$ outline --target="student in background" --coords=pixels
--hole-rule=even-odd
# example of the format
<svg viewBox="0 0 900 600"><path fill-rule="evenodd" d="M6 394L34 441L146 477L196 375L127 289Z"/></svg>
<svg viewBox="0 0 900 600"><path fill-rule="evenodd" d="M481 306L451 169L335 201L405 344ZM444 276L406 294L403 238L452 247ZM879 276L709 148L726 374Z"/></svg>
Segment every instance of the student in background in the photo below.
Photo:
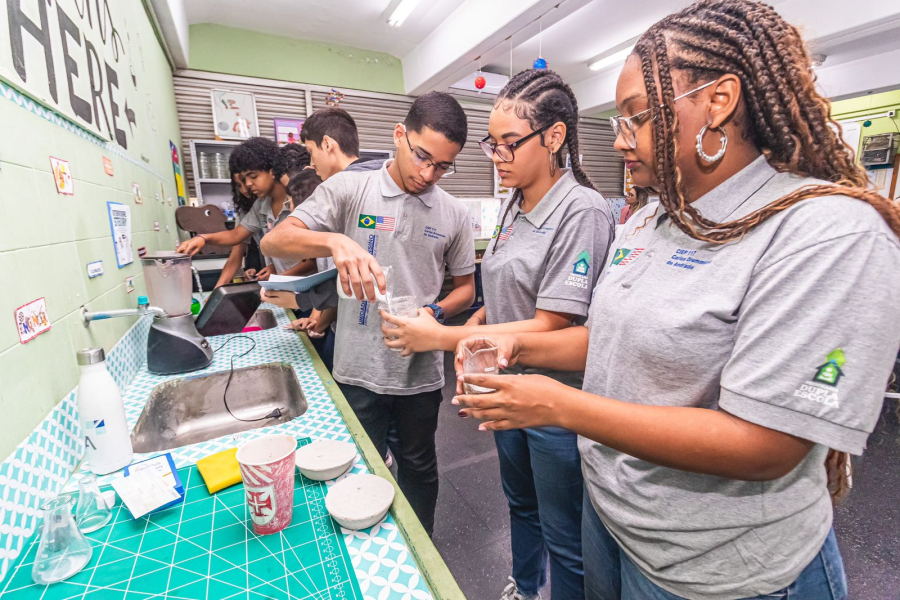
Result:
<svg viewBox="0 0 900 600"><path fill-rule="evenodd" d="M290 145L295 149L284 151L280 150L274 141L260 137L248 139L233 150L230 160L232 171L240 176L249 191L258 198L250 210L233 230L195 236L177 247L177 251L193 256L203 248L207 242L219 245L235 246L244 242L252 236L262 237L290 214L292 207L286 188L281 179L289 170L297 168L297 161L302 161L303 156L295 145ZM313 267L312 261L303 262L277 260L257 272L249 270L245 273L249 278L264 281L272 274L299 275L309 272Z"/></svg>
<svg viewBox="0 0 900 600"><path fill-rule="evenodd" d="M337 107L327 107L314 112L304 123L301 132L301 140L310 154L312 165L323 181L338 173L346 171L351 172L377 170L381 168L383 160L364 160L359 158L359 137L355 121L347 111Z"/></svg>
<svg viewBox="0 0 900 600"><path fill-rule="evenodd" d="M263 253L296 258L333 256L343 290L361 300L375 301L373 275L382 293L387 290L379 262L392 266L394 295L415 295L421 305L432 304L437 308L420 308L421 315L441 311L450 317L468 308L474 300L474 242L468 211L461 203L435 185L451 168L467 137L467 118L459 103L446 93L431 92L416 98L404 122L395 125L393 141L398 153L378 171L342 173L329 179L283 223L263 240ZM394 455L398 465L398 482L427 532L432 533L439 484L435 440L443 379L443 353L431 352L403 358L383 345L379 316L374 303L348 299L340 301L333 375L382 457L386 452L388 430L395 425L399 440ZM445 264L453 279L453 289L441 302L436 302L444 280Z"/></svg>
<svg viewBox="0 0 900 600"><path fill-rule="evenodd" d="M647 205L649 196L647 189L639 186L633 186L626 196L626 206L622 208L619 220L620 225L624 224L631 216L642 208Z"/></svg>
<svg viewBox="0 0 900 600"><path fill-rule="evenodd" d="M235 226L239 226L241 220L250 210L257 198L252 195L239 174L232 174L232 186L233 202L235 209ZM243 242L232 247L229 257L215 286L219 287L232 282L236 274L241 270L247 250L247 243Z"/></svg>

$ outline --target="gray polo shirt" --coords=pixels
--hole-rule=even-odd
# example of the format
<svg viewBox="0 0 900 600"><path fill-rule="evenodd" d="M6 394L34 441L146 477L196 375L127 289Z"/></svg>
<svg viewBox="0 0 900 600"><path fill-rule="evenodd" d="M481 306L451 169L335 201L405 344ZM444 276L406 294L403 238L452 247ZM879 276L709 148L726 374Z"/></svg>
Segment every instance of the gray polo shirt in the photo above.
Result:
<svg viewBox="0 0 900 600"><path fill-rule="evenodd" d="M722 409L751 422L812 441L817 445L790 474L770 482L740 481L666 468L627 455L580 437L579 442L586 484L595 509L624 550L653 582L678 596L729 599L770 593L791 584L819 551L833 521L823 462L829 447L860 455L880 413L885 385L900 343L900 243L876 211L867 203L841 196L807 199L773 216L737 242L717 246L692 239L675 227L654 202L634 215L617 238L595 291L589 320L590 340L584 391L636 404ZM744 216L802 186L824 182L777 173L762 157L694 203L705 217L722 223Z"/></svg>
<svg viewBox="0 0 900 600"><path fill-rule="evenodd" d="M614 223L609 205L599 193L578 183L568 169L533 209L528 213L523 213L518 205L513 207L501 232L497 229L485 253L482 263L482 278L487 324L506 323L533 319L536 309L576 315L576 323L585 323L592 293L613 235ZM582 373L556 372L545 369L514 366L507 372L544 374L580 389Z"/></svg>
<svg viewBox="0 0 900 600"><path fill-rule="evenodd" d="M381 265L390 265L393 270L393 292L396 296L415 294L420 305L435 301L439 295L446 265L453 277L473 274L475 267L474 240L467 209L453 197L435 186L418 196L408 195L399 188L387 172L389 161L379 171L338 173L318 187L311 197L295 209L291 216L301 220L310 230L335 232L347 235L374 256ZM381 330L382 321L374 303L342 298L339 302L333 375L338 382L363 387L379 394L409 395L442 388L444 381L442 352L418 353L404 358L384 345Z"/></svg>
<svg viewBox="0 0 900 600"><path fill-rule="evenodd" d="M267 196L266 198L256 201L240 223L243 227L252 233L259 245L262 237L291 214L289 203L285 202L279 214L275 215L272 206L273 199ZM277 273L282 273L296 265L300 261L265 256L266 264L274 264Z"/></svg>

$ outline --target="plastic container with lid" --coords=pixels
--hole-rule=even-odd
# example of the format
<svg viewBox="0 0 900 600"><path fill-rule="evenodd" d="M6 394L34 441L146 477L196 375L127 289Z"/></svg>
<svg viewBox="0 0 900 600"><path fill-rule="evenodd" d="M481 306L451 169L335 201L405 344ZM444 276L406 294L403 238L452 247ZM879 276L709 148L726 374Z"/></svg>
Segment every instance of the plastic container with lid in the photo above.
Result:
<svg viewBox="0 0 900 600"><path fill-rule="evenodd" d="M77 393L78 420L85 443L87 466L95 474L102 475L117 471L130 463L134 454L120 391L106 368L104 349L98 347L80 350L76 354L81 373Z"/></svg>

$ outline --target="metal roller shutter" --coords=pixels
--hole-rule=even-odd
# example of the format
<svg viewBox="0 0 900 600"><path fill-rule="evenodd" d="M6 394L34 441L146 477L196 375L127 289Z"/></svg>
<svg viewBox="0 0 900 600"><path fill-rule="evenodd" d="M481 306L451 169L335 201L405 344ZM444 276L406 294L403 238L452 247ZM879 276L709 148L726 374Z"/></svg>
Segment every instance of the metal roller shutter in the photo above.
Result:
<svg viewBox="0 0 900 600"><path fill-rule="evenodd" d="M305 89L280 88L274 85L254 84L224 79L216 80L176 74L173 78L177 110L182 134L182 144L181 155L190 195L196 195L193 177L193 166L191 162L190 139L214 140L213 119L210 93L212 89L225 89L252 92L255 98L260 135L274 140L274 117L306 118Z"/></svg>
<svg viewBox="0 0 900 600"><path fill-rule="evenodd" d="M600 193L605 197L622 197L624 186L624 159L613 147L615 137L609 122L599 119L582 118L579 122L579 133L580 151L583 156L583 167Z"/></svg>
<svg viewBox="0 0 900 600"><path fill-rule="evenodd" d="M328 90L319 86L196 72L178 72L174 77L175 95L183 142L181 153L184 171L190 195L196 195L190 153L190 139L214 139L210 90L218 88L252 92L255 96L261 136L274 139L274 117L306 118L306 95L308 89L313 110L325 107ZM491 104L476 104L470 99L460 99L468 119L468 139L457 160L457 173L442 180L440 186L455 196L463 198L487 198L493 195L493 166L478 146L478 141L486 135ZM394 126L405 118L414 98L400 95L374 94L347 89L340 105L355 118L359 131L361 148L393 151L392 134ZM622 157L613 150L614 139L610 125L604 120L584 118L580 120L580 142L585 170L604 196L617 197L622 195L624 170Z"/></svg>

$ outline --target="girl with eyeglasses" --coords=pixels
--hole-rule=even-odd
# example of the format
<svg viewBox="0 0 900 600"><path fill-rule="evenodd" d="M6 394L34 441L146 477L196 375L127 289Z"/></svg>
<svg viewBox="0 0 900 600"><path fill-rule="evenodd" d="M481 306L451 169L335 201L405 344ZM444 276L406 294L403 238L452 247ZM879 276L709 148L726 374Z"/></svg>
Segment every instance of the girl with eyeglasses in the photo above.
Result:
<svg viewBox="0 0 900 600"><path fill-rule="evenodd" d="M592 291L615 229L609 205L593 187L579 160L578 107L572 91L554 71L529 69L514 76L501 92L490 114L488 135L480 144L496 166L504 186L515 190L505 206L481 265L485 304L463 327L445 327L425 314L416 319L383 318L396 328L384 329L387 346L409 353L455 349L460 340L474 334L486 337L505 332L541 332L557 330L584 323ZM503 488L509 502L513 562L511 582L500 596L505 600L536 598L546 582L549 561L553 599L576 600L584 596L580 533L583 485L576 435L561 427L539 427L495 433ZM582 374L551 369L514 367L505 371L511 374L538 373L579 389ZM565 154L569 154L572 170L563 168Z"/></svg>
<svg viewBox="0 0 900 600"><path fill-rule="evenodd" d="M596 287L587 326L552 332L500 336L501 354L510 364L585 371L583 390L573 390L545 377L462 376L464 382L497 390L490 394L460 396L454 400L487 431L556 426L578 431L586 488L582 537L587 598L645 600L771 598L830 600L847 598L846 580L832 525L832 496L847 490L847 453L861 454L876 423L900 338L900 207L868 189L866 177L833 125L829 103L816 91L811 61L799 32L766 4L748 0L705 0L663 19L642 35L617 79L616 148L623 153L636 185L656 188L660 199L637 212L624 226Z"/></svg>

